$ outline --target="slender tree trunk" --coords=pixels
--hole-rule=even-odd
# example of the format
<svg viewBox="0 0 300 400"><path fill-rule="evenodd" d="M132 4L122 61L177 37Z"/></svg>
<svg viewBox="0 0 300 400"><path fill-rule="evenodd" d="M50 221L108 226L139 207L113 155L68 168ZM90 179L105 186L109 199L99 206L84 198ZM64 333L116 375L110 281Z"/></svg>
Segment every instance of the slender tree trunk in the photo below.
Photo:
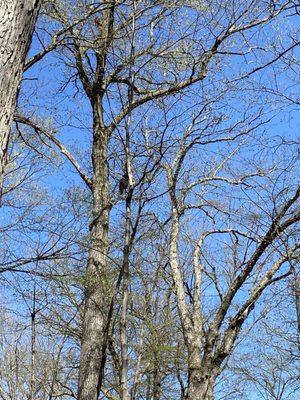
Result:
<svg viewBox="0 0 300 400"><path fill-rule="evenodd" d="M128 177L129 190L126 196L125 240L123 252L123 267L122 265L123 273L122 302L120 324L120 333L121 357L120 392L122 400L129 400L130 397L128 387L128 339L127 334L128 314L129 292L130 277L129 264L129 258L131 251L131 205L133 190L133 179L131 169L129 143L129 132L127 129L126 140L126 173Z"/></svg>
<svg viewBox="0 0 300 400"><path fill-rule="evenodd" d="M40 6L42 0L0 0L0 95L0 188L2 188L3 174L6 161L6 155L9 137L9 133L15 108L18 89L22 75L24 63L31 41L33 31Z"/></svg>
<svg viewBox="0 0 300 400"><path fill-rule="evenodd" d="M107 148L108 136L105 131L102 119L102 109L101 100L97 99L93 105L94 129L94 137L92 158L94 171L93 182L93 218L90 228L91 241L86 275L85 290L85 302L83 320L83 326L79 375L78 400L97 400L100 391L102 380L102 359L105 316L105 299L107 296L107 287L105 287L105 275L107 270L108 260L107 256L109 244L108 237L110 203L109 196L109 182L107 156Z"/></svg>
<svg viewBox="0 0 300 400"><path fill-rule="evenodd" d="M60 371L60 361L61 355L63 348L63 344L59 347L58 353L54 362L54 367L51 379L51 382L50 387L48 400L52 400L55 396L55 387L58 377L58 375Z"/></svg>
<svg viewBox="0 0 300 400"><path fill-rule="evenodd" d="M142 349L144 341L144 329L142 325L142 329L139 344L139 351L137 360L135 373L132 387L131 388L131 392L130 399L133 400L134 400L136 396L136 392L141 379L142 373L141 369L142 359Z"/></svg>
<svg viewBox="0 0 300 400"><path fill-rule="evenodd" d="M123 272L122 302L120 325L120 333L121 355L121 367L120 382L121 388L120 392L122 400L129 400L128 381L128 343L127 332L128 312L129 290L129 256L130 248L129 250L130 232L131 213L130 206L130 200L127 196L126 205L126 216L125 239L123 268Z"/></svg>
<svg viewBox="0 0 300 400"><path fill-rule="evenodd" d="M153 400L159 400L161 395L161 387L162 375L161 373L159 364L157 364L154 369L153 376Z"/></svg>
<svg viewBox="0 0 300 400"><path fill-rule="evenodd" d="M36 338L36 312L37 314L36 307L36 286L34 282L33 301L33 305L31 315L31 361L30 382L30 389L29 400L33 400L34 398L36 382L35 372L35 368Z"/></svg>
<svg viewBox="0 0 300 400"><path fill-rule="evenodd" d="M294 267L293 269L293 278L294 278L293 283L293 287L295 302L296 310L297 328L298 344L299 350L300 348L300 279Z"/></svg>
<svg viewBox="0 0 300 400"><path fill-rule="evenodd" d="M127 332L128 314L129 292L130 279L129 260L132 246L131 227L131 205L134 187L134 181L131 162L130 141L130 134L131 116L129 115L126 121L126 132L125 147L126 157L125 174L127 182L128 190L126 194L126 200L125 207L126 205L125 220L125 240L123 252L123 277L122 298L122 302L120 324L121 361L121 370L120 379L121 389L120 391L122 400L130 400L130 395L128 387L128 341ZM133 99L133 93L131 89L128 92L129 103L132 103ZM131 56L133 56L134 50L134 45L132 41L131 52ZM133 36L132 40L134 41L134 16L133 19ZM132 72L130 66L130 71L129 73L131 81L132 79Z"/></svg>

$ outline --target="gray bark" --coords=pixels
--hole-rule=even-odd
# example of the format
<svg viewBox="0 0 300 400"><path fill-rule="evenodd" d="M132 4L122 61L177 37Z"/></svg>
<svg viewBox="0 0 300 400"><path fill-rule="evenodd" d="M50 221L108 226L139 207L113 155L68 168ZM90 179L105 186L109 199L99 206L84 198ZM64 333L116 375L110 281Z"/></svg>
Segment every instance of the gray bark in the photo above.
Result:
<svg viewBox="0 0 300 400"><path fill-rule="evenodd" d="M201 342L199 339L200 333L196 331L189 337L189 342L187 343L188 353L188 389L187 400L213 400L213 391L216 377L220 371L220 367L210 354L204 354L201 358Z"/></svg>
<svg viewBox="0 0 300 400"><path fill-rule="evenodd" d="M15 108L18 89L21 79L25 60L31 41L32 35L39 9L41 4L41 0L0 0L0 18L1 22L0 27L0 189L2 186L3 176L6 159L7 148L9 139L9 134Z"/></svg>
<svg viewBox="0 0 300 400"><path fill-rule="evenodd" d="M85 305L84 309L80 364L79 373L79 381L78 400L97 400L101 386L102 372L103 343L105 316L104 317L106 291L104 283L105 272L107 268L109 212L110 208L108 168L106 151L108 138L102 123L102 106L100 102L96 101L93 108L94 118L94 134L93 153L92 158L94 170L93 185L93 220L91 224L91 239L85 286Z"/></svg>
<svg viewBox="0 0 300 400"><path fill-rule="evenodd" d="M112 38L114 15L114 1L104 10L99 38L101 38L101 52L97 54L97 66L93 83L85 72L80 45L75 40L76 62L79 75L85 91L90 100L93 110L93 141L92 154L93 174L92 185L93 209L92 222L90 226L90 247L86 273L85 290L85 299L81 348L79 371L78 400L97 400L101 389L106 352L106 331L109 325L107 318L107 299L111 295L108 291L107 278L109 243L108 233L109 229L109 217L111 206L109 195L109 172L107 156L107 147L111 132L106 127L103 118L104 112L102 103L104 94L102 90L103 79L105 71L108 51Z"/></svg>
<svg viewBox="0 0 300 400"><path fill-rule="evenodd" d="M207 376L203 376L199 373L195 373L191 379L189 384L188 395L187 399L190 400L213 400L213 393L214 379L211 377Z"/></svg>

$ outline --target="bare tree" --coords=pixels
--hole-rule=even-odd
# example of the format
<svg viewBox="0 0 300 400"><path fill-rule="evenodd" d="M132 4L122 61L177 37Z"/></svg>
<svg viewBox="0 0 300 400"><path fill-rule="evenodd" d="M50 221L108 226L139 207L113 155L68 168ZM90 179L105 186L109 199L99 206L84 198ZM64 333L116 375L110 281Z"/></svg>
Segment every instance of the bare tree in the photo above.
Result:
<svg viewBox="0 0 300 400"><path fill-rule="evenodd" d="M266 97L252 94L269 90L254 79L278 65L279 74L283 69L281 62L299 44L290 33L282 42L273 41L269 32L277 20L287 29L288 14L294 9L294 2L248 2L237 5L230 2L164 1L154 2L134 0L126 2L109 1L100 2L74 1L70 8L63 2L57 2L48 8L48 16L62 36L56 56L67 77L56 92L67 93L72 86L70 126L75 126L79 119L76 100L84 102L83 112L89 137L88 149L73 151L76 142L75 133L67 144L61 139L55 111L49 124L25 107L25 115L15 115L15 121L20 128L26 126L41 146L63 154L81 180L89 223L78 213L85 225L76 244L85 248L80 254L87 267L82 277L83 303L79 314L82 318L78 394L78 400L96 400L102 394L107 397L137 398L141 392L147 398L159 399L165 393L173 393L170 382L176 376L180 397L211 399L215 382L231 352L253 306L270 284L285 278L290 271L279 273L290 262L297 260L298 248L293 238L288 244L285 235L294 238L294 229L299 218L296 208L300 190L292 183L288 197L285 191L270 198L256 189L271 179L280 179L280 173L272 175L272 168L243 168L240 174L232 172L237 153L242 158L244 141L250 141L267 124L270 110ZM53 251L26 259L29 264L38 261L52 269L59 268L59 256L72 258L73 254L61 250L58 254ZM242 212L245 204L249 205L248 193L261 195L268 205L264 215ZM74 235L58 224L57 249L62 241L67 249L76 247ZM197 231L187 232L184 218L194 211L192 223L202 225ZM154 285L153 294L147 283L154 259L152 250L160 261L155 260L157 278L150 281ZM228 249L230 261L217 263L213 256L216 248L220 253ZM208 305L207 287L211 288L220 300ZM181 247L186 242L193 255L182 258ZM168 310L168 327L162 323L164 309ZM54 32L49 48L56 48L57 40ZM151 236L145 249L141 244L147 235ZM58 325L65 327L62 311ZM148 260L136 264L137 255ZM250 279L252 291L244 293ZM263 206L262 200L255 203L257 210ZM64 287L67 298L67 286L57 282L57 287ZM212 155L210 161L199 148ZM69 112L63 111L64 126ZM80 302L72 302L77 313ZM176 322L173 329L169 326L173 318ZM142 290L135 284L143 281ZM28 145L34 141L29 134ZM136 347L136 337L142 345ZM239 202L238 211L232 206ZM210 249L206 254L207 241ZM166 352L160 342L170 351Z"/></svg>
<svg viewBox="0 0 300 400"><path fill-rule="evenodd" d="M272 208L266 211L268 218L262 226L259 219L254 225L248 226L246 221L236 226L232 217L228 220L226 229L218 228L218 216L213 216L215 208L219 213L232 214L207 193L212 199L207 203L200 201L189 205L188 200L196 196L197 190L203 190L200 197L204 196L206 185L216 181L221 181L228 185L242 185L247 180L248 190L251 190L251 176L263 174L262 170L256 173L241 175L237 180L220 173L227 161L222 160L219 166L215 166L203 179L191 181L188 175L185 183L182 177L188 173L183 168L187 155L196 145L207 146L213 143L235 140L241 135L248 134L246 129L239 134L235 127L233 138L230 131L228 135L219 137L210 135L205 140L205 133L199 128L195 128L195 118L193 122L183 134L178 151L172 163L165 165L172 212L169 245L170 268L172 273L184 338L188 353L188 399L212 399L214 383L221 371L221 367L232 352L242 327L264 291L271 285L291 275L294 268L285 269L285 265L299 262L299 244L296 240L300 215L298 211L300 192L298 185L293 185L294 192L285 187L283 192L290 192L290 196L281 201L280 191L271 203ZM195 242L193 259L192 286L188 292L192 300L192 309L187 303L187 296L179 248L182 232L180 221L187 210L204 209L213 221L213 228L202 233ZM226 275L221 271L223 262L210 259L211 255L205 253L204 246L207 239L217 237L217 247L223 235L230 235L233 244L231 248L232 256L225 264ZM207 319L204 303L205 293L202 280L205 275L210 279L220 300L212 310L212 315ZM251 289L248 294L244 292L239 300L235 300L246 283L252 279L256 269L257 276L251 284ZM248 242L243 254L239 254L242 248L241 238L245 237ZM209 248L215 248L212 240ZM257 205L263 210L263 206Z"/></svg>

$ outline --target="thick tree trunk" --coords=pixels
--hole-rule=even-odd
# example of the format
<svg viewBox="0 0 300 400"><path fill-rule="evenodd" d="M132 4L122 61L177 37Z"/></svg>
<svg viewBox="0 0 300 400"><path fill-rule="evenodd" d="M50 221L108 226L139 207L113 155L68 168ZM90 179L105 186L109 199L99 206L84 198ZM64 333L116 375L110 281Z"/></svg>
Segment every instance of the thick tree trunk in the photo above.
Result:
<svg viewBox="0 0 300 400"><path fill-rule="evenodd" d="M213 400L213 392L216 374L211 364L210 359L201 358L200 353L200 343L197 339L197 333L196 333L193 341L191 341L188 347L188 393L187 400Z"/></svg>
<svg viewBox="0 0 300 400"><path fill-rule="evenodd" d="M105 297L107 297L105 286L105 275L107 270L108 236L109 214L110 207L109 194L109 182L107 158L107 136L103 128L101 104L96 103L94 106L94 132L93 155L92 154L94 172L93 183L93 219L90 228L91 240L85 285L85 300L79 374L78 400L96 400L99 394L102 378L102 359L105 316Z"/></svg>
<svg viewBox="0 0 300 400"><path fill-rule="evenodd" d="M33 31L40 6L42 0L0 0L0 95L0 189L2 185L3 176L6 159L6 154L10 129L16 104L17 91L21 80L24 63L31 41Z"/></svg>
<svg viewBox="0 0 300 400"><path fill-rule="evenodd" d="M214 381L212 377L204 376L200 374L195 373L191 379L189 385L188 391L188 395L187 399L190 400L213 400L213 391Z"/></svg>

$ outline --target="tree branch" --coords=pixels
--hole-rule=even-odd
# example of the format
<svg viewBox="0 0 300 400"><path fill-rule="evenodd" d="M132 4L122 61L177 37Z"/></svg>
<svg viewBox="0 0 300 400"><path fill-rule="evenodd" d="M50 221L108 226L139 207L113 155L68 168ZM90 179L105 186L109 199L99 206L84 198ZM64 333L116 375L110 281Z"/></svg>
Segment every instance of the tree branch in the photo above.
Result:
<svg viewBox="0 0 300 400"><path fill-rule="evenodd" d="M78 162L75 158L66 147L65 145L60 142L57 138L50 134L35 123L31 120L25 117L18 114L15 114L14 118L15 122L21 123L31 127L35 130L38 135L42 134L48 138L65 156L70 162L88 187L90 189L92 189L92 181L82 169Z"/></svg>

